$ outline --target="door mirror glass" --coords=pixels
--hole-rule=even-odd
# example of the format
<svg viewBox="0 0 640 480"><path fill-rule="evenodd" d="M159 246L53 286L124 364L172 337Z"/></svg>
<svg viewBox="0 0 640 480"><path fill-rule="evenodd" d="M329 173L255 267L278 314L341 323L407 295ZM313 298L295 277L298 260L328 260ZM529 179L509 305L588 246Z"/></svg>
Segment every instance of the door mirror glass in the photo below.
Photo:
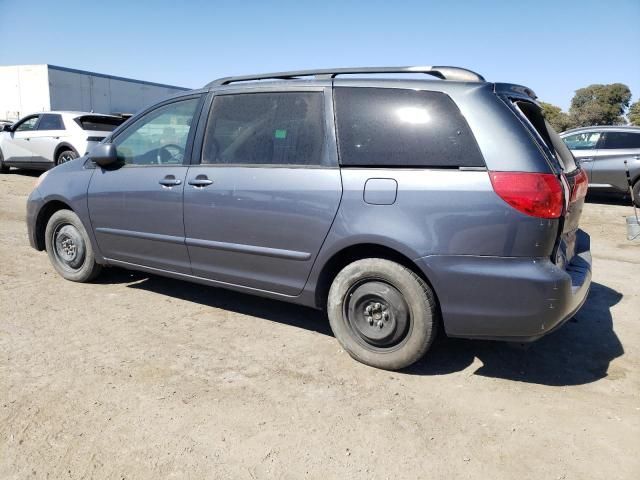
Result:
<svg viewBox="0 0 640 480"><path fill-rule="evenodd" d="M4 124L2 127L2 131L7 132L11 132L12 130L12 125L10 124Z"/></svg>
<svg viewBox="0 0 640 480"><path fill-rule="evenodd" d="M118 159L117 150L115 145L106 143L102 143L95 146L89 155L90 159L95 162L99 166L104 168L114 166L118 163Z"/></svg>

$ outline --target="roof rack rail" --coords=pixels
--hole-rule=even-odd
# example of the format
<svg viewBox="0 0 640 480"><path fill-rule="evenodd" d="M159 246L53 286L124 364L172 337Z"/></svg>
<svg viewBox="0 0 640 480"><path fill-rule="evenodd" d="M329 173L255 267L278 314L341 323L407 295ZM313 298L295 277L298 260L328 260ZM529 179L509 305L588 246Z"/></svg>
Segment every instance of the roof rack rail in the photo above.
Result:
<svg viewBox="0 0 640 480"><path fill-rule="evenodd" d="M304 77L312 76L319 80L334 79L337 75L352 74L373 74L404 73L408 74L415 73L422 73L434 76L438 78L446 80L472 82L485 82L484 77L477 73L470 70L458 67L446 66L406 66L402 67L360 67L308 70L280 72L241 76L225 77L214 80L205 86L205 88L226 85L237 82L272 79L289 80Z"/></svg>

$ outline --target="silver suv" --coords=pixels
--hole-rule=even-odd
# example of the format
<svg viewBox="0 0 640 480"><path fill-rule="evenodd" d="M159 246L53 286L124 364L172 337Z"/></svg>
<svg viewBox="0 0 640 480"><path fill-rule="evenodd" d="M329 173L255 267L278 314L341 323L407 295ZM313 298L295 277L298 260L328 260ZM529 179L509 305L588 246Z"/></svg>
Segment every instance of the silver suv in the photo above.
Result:
<svg viewBox="0 0 640 480"><path fill-rule="evenodd" d="M606 190L622 193L628 193L628 183L626 171L628 167L636 204L640 207L640 127L620 126L595 126L597 127L579 128L567 131L560 134L566 144L581 164L589 179L589 184L591 188Z"/></svg>
<svg viewBox="0 0 640 480"><path fill-rule="evenodd" d="M592 277L589 238L578 226L587 186L586 176L560 138L545 121L531 89L511 84L491 83L472 71L451 67L403 67L301 71L218 79L200 90L184 93L154 105L134 117L85 157L62 165L43 175L28 201L28 230L32 247L46 251L55 269L67 280L89 282L106 266L118 266L283 300L326 310L336 338L353 358L379 368L398 369L411 365L427 351L440 327L450 336L531 342L555 329L576 312L586 299ZM436 79L343 78L341 74L417 73Z"/></svg>

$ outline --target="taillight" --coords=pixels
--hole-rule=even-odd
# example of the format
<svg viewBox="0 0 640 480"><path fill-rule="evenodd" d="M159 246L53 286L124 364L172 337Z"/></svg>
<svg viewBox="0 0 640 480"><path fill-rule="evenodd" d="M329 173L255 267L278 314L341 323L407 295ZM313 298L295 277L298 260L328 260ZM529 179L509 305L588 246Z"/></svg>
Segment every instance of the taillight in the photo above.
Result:
<svg viewBox="0 0 640 480"><path fill-rule="evenodd" d="M587 193L588 189L588 176L584 170L580 170L580 172L576 175L573 188L570 199L572 203L585 197Z"/></svg>
<svg viewBox="0 0 640 480"><path fill-rule="evenodd" d="M534 217L553 219L561 216L563 209L563 191L560 181L552 174L523 172L489 172L494 191L506 202L518 211Z"/></svg>

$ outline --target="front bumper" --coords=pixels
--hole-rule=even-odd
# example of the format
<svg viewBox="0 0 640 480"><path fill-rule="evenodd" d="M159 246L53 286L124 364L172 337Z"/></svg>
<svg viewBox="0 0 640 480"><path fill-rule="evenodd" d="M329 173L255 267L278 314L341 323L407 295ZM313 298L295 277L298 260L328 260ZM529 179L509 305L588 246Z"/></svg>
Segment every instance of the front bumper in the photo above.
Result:
<svg viewBox="0 0 640 480"><path fill-rule="evenodd" d="M591 262L589 235L579 229L576 238L576 254L564 270L545 258L451 256L432 256L420 258L417 262L432 283L438 297L447 335L457 337L491 339L522 342L533 341L557 328L574 315L586 300L591 282Z"/></svg>
<svg viewBox="0 0 640 480"><path fill-rule="evenodd" d="M39 250L43 248L38 245L36 233L37 229L37 218L43 203L43 199L41 194L37 188L31 193L27 201L27 213L26 220L29 242L32 248Z"/></svg>

